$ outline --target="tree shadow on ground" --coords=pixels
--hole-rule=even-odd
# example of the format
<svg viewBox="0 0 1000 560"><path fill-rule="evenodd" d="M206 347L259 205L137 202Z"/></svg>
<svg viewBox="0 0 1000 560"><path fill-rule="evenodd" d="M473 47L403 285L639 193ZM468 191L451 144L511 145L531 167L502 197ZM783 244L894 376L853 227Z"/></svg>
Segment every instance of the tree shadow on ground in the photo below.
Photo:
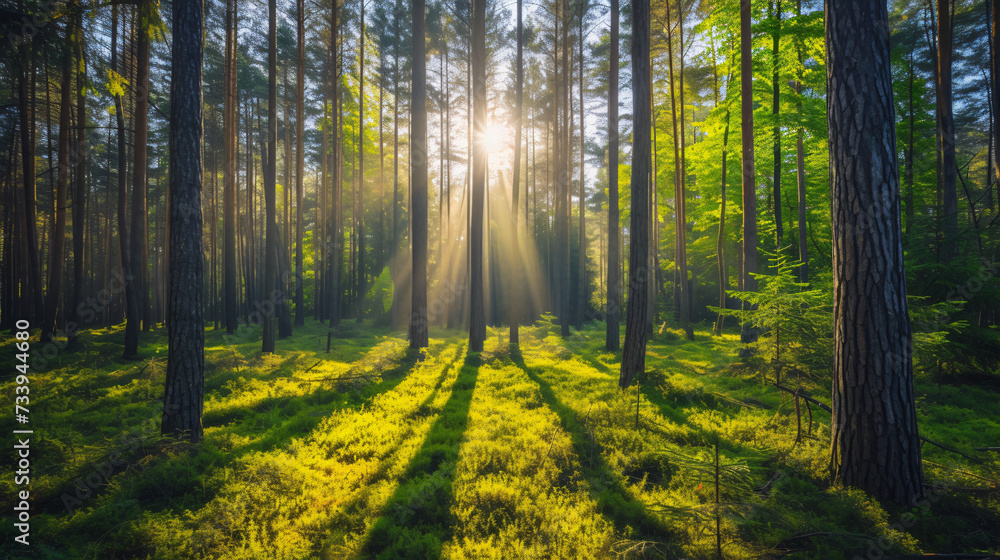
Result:
<svg viewBox="0 0 1000 560"><path fill-rule="evenodd" d="M457 376L450 395L424 441L401 478L402 482L384 506L382 515L370 528L362 546L362 556L390 559L431 559L440 557L443 543L452 537L454 517L451 513L454 497L452 485L462 440L467 426L469 411L478 376L481 359L478 354L467 355Z"/></svg>
<svg viewBox="0 0 1000 560"><path fill-rule="evenodd" d="M627 536L632 539L668 542L671 535L665 523L648 512L644 505L632 498L622 484L620 477L613 472L600 452L591 452L592 445L586 425L578 419L574 410L559 400L552 387L539 373L539 369L527 366L519 349L511 351L512 362L523 370L531 380L538 384L543 401L559 417L562 428L570 434L574 450L580 459L581 468L588 483L588 490L597 502L599 511L610 519L618 531L625 533L631 529L635 532ZM584 461L588 456L591 461Z"/></svg>

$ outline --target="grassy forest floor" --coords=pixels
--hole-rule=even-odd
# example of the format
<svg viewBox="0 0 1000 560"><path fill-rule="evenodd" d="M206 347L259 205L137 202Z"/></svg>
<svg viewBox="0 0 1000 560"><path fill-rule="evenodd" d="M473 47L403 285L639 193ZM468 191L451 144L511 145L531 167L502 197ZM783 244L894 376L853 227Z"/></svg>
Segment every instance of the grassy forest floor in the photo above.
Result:
<svg viewBox="0 0 1000 560"><path fill-rule="evenodd" d="M654 336L638 391L617 389L618 357L603 350L604 324L594 324L562 340L550 317L522 330L520 350L510 350L506 330L490 330L485 353L468 354L466 333L432 329L431 346L421 356L409 350L402 333L350 323L338 329L327 354L327 327L313 322L278 343L275 355L260 356L259 330L244 327L233 337L206 330L205 441L195 447L158 436L166 362L165 329L142 335L139 361L121 360L122 330L84 332L77 350L60 352L46 371L31 371L32 485L31 558L283 559L328 558L715 558L719 547L724 558L866 558L926 552L1000 552L1000 454L972 450L1000 445L1000 382L917 379L920 434L966 455L924 445L924 467L933 498L915 507L882 506L861 492L828 485L829 414L794 398L774 388L772 374L739 364L737 334L714 337L704 328L688 343L669 330ZM26 551L12 540L13 477L3 479L4 547L15 558ZM781 384L805 389L822 402L829 403L829 379L786 373ZM13 340L0 342L3 395L14 395ZM3 433L19 428L4 414Z"/></svg>

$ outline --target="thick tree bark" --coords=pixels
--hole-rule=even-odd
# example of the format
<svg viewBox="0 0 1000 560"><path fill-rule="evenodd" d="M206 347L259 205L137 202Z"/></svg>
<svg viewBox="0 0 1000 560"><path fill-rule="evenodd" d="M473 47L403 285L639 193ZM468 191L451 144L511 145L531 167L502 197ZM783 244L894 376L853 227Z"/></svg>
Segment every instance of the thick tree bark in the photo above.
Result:
<svg viewBox="0 0 1000 560"><path fill-rule="evenodd" d="M201 86L202 74L203 6L199 0L176 0L173 5L173 32L171 82L170 173L170 257L169 340L164 407L161 428L163 434L188 437L194 444L201 440L203 431L201 422L204 392L204 360L202 212L201 208L202 180L201 154L202 112Z"/></svg>
<svg viewBox="0 0 1000 560"><path fill-rule="evenodd" d="M619 0L610 0L611 7L610 36L608 130L609 145L608 162L608 193L609 199L608 222L608 248L606 341L605 346L608 351L618 351L620 347L620 325L619 314L621 302L621 284L619 250L620 242L618 176L619 147L618 106L619 72Z"/></svg>
<svg viewBox="0 0 1000 560"><path fill-rule="evenodd" d="M297 0L297 41L298 45L296 79L296 175L295 179L296 219L295 245L296 249L295 264L295 326L305 326L305 317L303 274L303 215L304 193L303 177L304 173L304 95L305 73L304 63L305 19L305 5L304 0Z"/></svg>
<svg viewBox="0 0 1000 560"><path fill-rule="evenodd" d="M225 24L226 28L225 60L223 133L224 137L223 250L223 296L226 332L231 335L237 330L238 310L236 246L237 202L236 182L237 106L236 66L237 46L236 20L234 6L237 0L226 0Z"/></svg>
<svg viewBox="0 0 1000 560"><path fill-rule="evenodd" d="M412 0L412 42L411 141L411 230L412 272L411 309L409 321L409 332L410 348L416 349L428 347L427 273L428 229L427 173L428 169L427 139L425 24L424 18L425 0ZM480 3L486 0L475 0Z"/></svg>
<svg viewBox="0 0 1000 560"><path fill-rule="evenodd" d="M285 297L278 287L279 263L279 232L276 220L276 154L277 132L277 83L276 0L269 0L268 5L269 30L268 35L268 94L266 151L267 155L264 165L265 233L265 256L263 294L263 326L262 353L271 353L275 352L275 339L274 316L280 304L278 300Z"/></svg>
<svg viewBox="0 0 1000 560"><path fill-rule="evenodd" d="M486 109L485 26L486 0L473 0L471 64L473 99L474 126L473 159L471 183L472 194L470 239L471 247L470 273L471 277L471 303L469 352L482 352L486 333L483 276L483 230L487 151L485 142L486 126Z"/></svg>
<svg viewBox="0 0 1000 560"><path fill-rule="evenodd" d="M911 344L904 271L888 20L886 4L861 4L847 0L831 0L826 4L827 98L832 196L834 295L834 357L831 432L831 470L835 481L867 491L882 500L908 505L921 494L923 481L912 377ZM863 131L855 123L865 123Z"/></svg>
<svg viewBox="0 0 1000 560"><path fill-rule="evenodd" d="M625 339L622 357L619 385L623 389L629 387L636 376L644 372L645 366L647 303L648 294L646 269L648 260L650 209L648 205L651 154L650 135L651 110L650 105L651 92L648 85L650 73L649 50L649 0L632 0L632 34L631 53L633 80L633 131L631 193L628 302Z"/></svg>
<svg viewBox="0 0 1000 560"><path fill-rule="evenodd" d="M741 95L742 131L742 188L743 218L742 291L756 291L757 281L752 275L757 272L757 231L755 169L754 164L754 144L752 69L751 0L741 0ZM748 323L743 323L740 340L746 345L757 341L757 331ZM744 357L747 353L747 348L740 351Z"/></svg>
<svg viewBox="0 0 1000 560"><path fill-rule="evenodd" d="M74 57L75 17L69 17L66 24L60 88L60 103L56 194L53 222L47 290L45 298L47 305L42 327L41 341L50 340L57 326L57 320L63 302L62 285L63 276L67 194L70 171L70 137L73 133L70 125L72 104L72 81Z"/></svg>

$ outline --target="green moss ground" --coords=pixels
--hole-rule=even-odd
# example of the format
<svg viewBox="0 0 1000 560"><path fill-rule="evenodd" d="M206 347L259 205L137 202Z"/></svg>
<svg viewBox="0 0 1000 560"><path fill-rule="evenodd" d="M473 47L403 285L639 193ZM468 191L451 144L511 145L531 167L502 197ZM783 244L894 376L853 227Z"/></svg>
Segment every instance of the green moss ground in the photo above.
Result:
<svg viewBox="0 0 1000 560"><path fill-rule="evenodd" d="M619 357L603 350L603 324L592 325L563 340L549 318L523 328L520 349L509 348L505 330L491 330L485 353L468 354L463 332L432 330L431 346L421 355L409 350L401 333L350 324L338 329L331 354L326 353L327 328L314 322L278 343L276 355L260 356L259 330L243 329L233 337L206 330L205 441L195 447L158 436L166 361L165 330L142 335L139 361L121 360L122 330L84 332L77 349L59 352L47 370L31 372L32 488L31 555L13 543L13 524L4 522L3 547L15 558L267 559L346 558L716 558L716 511L724 558L848 559L873 553L1000 552L1000 454L976 452L973 448L1000 445L1000 393L995 386L955 385L918 377L916 385L921 434L965 453L966 457L926 444L924 470L934 499L910 509L880 505L859 491L829 486L829 414L800 402L801 436L793 398L772 388L773 374L737 362L738 337L698 330L692 343L669 331L654 336L638 391L617 389ZM820 375L786 373L782 382L829 402L829 383ZM9 337L0 342L1 392L13 397L14 348ZM4 478L1 504L6 516L12 511L13 477ZM719 449L721 505L715 506L715 446ZM19 427L5 414L0 428L5 434Z"/></svg>

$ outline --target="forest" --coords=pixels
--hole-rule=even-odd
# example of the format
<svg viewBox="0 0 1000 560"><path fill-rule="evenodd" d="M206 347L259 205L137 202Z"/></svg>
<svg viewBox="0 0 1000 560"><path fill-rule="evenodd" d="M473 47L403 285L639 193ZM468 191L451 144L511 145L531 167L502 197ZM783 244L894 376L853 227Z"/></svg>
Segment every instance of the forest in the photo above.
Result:
<svg viewBox="0 0 1000 560"><path fill-rule="evenodd" d="M4 447L2 554L9 559L690 559L990 559L1000 550L1000 0L0 0L0 431Z"/></svg>

